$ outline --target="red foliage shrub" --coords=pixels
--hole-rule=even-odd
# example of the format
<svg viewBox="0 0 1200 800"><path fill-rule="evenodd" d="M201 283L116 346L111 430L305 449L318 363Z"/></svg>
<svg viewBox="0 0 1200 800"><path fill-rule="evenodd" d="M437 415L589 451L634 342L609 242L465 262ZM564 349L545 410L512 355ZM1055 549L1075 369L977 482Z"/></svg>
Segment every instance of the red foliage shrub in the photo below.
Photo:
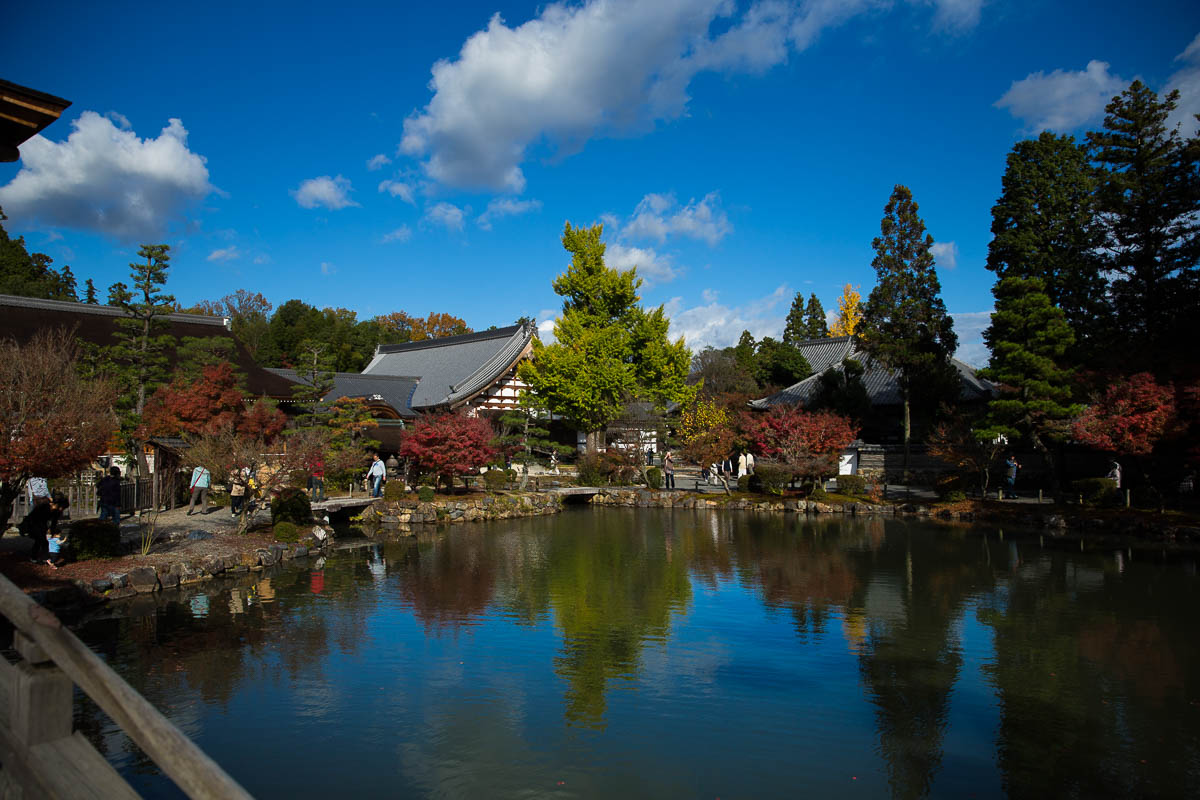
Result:
<svg viewBox="0 0 1200 800"><path fill-rule="evenodd" d="M491 443L496 435L489 423L480 418L448 413L420 417L403 435L400 446L400 455L413 461L420 469L445 479L448 485L452 483L454 476L472 474L495 457L496 452Z"/></svg>

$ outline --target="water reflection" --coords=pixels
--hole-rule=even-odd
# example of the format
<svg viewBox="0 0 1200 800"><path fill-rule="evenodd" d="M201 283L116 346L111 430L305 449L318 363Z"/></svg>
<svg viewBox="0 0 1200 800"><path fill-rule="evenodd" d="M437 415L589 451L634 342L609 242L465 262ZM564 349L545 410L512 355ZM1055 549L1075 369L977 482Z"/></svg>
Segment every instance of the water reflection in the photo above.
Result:
<svg viewBox="0 0 1200 800"><path fill-rule="evenodd" d="M667 793L701 794L738 775L726 794L792 795L798 785L820 794L840 791L849 773L860 788L907 798L944 794L1031 796L1182 796L1200 777L1200 661L1189 611L1199 598L1194 566L1162 565L1134 553L1092 555L1043 549L1037 538L1020 540L883 519L817 520L793 517L610 510L474 527L365 546L314 564L183 593L182 600L152 597L108 610L83 626L83 634L139 689L201 739L241 779L237 752L222 756L221 720L241 717L247 702L279 716L265 725L341 725L349 764L360 760L407 794L521 793L557 770L583 794L629 791L622 781L655 769L654 784ZM149 768L134 757L85 705L80 726L129 772ZM705 729L739 729L733 741Z"/></svg>

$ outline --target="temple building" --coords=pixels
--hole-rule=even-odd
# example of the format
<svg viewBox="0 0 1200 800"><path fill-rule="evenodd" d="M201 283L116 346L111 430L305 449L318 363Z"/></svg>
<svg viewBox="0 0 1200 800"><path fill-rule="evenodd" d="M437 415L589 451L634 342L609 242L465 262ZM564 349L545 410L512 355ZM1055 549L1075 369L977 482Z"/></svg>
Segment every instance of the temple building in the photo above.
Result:
<svg viewBox="0 0 1200 800"><path fill-rule="evenodd" d="M0 79L0 162L13 162L19 160L19 146L57 120L65 109L71 105L70 101Z"/></svg>

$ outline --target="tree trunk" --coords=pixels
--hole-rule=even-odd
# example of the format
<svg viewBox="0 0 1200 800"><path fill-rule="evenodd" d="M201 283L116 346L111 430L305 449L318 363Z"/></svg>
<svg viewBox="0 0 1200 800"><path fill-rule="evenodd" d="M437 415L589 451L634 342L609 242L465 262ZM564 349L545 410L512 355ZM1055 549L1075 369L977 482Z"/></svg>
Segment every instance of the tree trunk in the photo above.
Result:
<svg viewBox="0 0 1200 800"><path fill-rule="evenodd" d="M903 422L904 440L903 476L907 492L910 482L910 449L911 429L910 402L907 391L905 392L903 402Z"/></svg>
<svg viewBox="0 0 1200 800"><path fill-rule="evenodd" d="M586 434L586 452L589 454L594 454L598 452L600 448L599 445L602 431L597 430L595 431L588 431Z"/></svg>

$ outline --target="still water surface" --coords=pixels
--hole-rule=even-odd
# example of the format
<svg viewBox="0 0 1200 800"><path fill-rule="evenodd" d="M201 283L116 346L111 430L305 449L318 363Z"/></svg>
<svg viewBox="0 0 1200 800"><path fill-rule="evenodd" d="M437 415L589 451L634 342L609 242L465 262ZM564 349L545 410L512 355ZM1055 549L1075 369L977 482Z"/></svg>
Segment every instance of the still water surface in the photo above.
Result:
<svg viewBox="0 0 1200 800"><path fill-rule="evenodd" d="M1043 549L1037 537L1001 539L994 529L947 527L893 519L832 519L646 510L574 510L555 517L475 525L338 552L321 564L111 606L79 627L84 639L257 797L305 797L1183 797L1200 792L1200 584L1194 561L1109 551L1088 553ZM82 704L77 722L139 790L150 796L174 796L175 790L93 706Z"/></svg>

